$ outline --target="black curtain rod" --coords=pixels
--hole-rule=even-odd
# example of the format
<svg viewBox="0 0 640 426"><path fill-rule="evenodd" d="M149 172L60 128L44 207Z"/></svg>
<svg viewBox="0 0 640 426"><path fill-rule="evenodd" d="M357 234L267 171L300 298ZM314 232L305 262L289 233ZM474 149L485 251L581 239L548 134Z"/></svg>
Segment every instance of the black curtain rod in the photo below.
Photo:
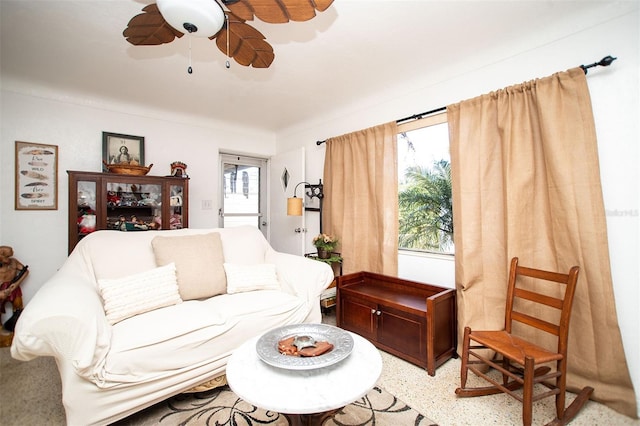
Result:
<svg viewBox="0 0 640 426"><path fill-rule="evenodd" d="M426 116L446 110L446 106L428 111L403 118L395 121L398 125L407 121L415 120L424 118ZM580 66L586 75L589 68L600 66L609 66L617 57L607 56L599 61L588 65L580 65ZM320 145L326 143L326 139L321 141L316 141L316 145Z"/></svg>
<svg viewBox="0 0 640 426"><path fill-rule="evenodd" d="M397 120L396 121L397 124L400 124L406 121L421 119L428 115L434 114L439 112L446 111L446 106L445 106L421 113L410 116Z"/></svg>
<svg viewBox="0 0 640 426"><path fill-rule="evenodd" d="M447 110L446 105L445 107L441 107L428 111L403 118L396 120L396 124L400 124L407 121L415 120L423 118L426 116ZM316 145L320 145L326 143L326 139L321 141L316 141Z"/></svg>

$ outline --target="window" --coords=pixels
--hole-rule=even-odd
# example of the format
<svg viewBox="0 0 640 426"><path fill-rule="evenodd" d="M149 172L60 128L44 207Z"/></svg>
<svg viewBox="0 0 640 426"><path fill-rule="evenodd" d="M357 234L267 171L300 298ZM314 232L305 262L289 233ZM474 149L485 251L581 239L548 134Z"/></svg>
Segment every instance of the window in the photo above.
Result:
<svg viewBox="0 0 640 426"><path fill-rule="evenodd" d="M404 250L422 251L449 254L454 254L453 235L453 223L451 189L451 176L448 127L445 113L399 125L398 133L399 229L399 249Z"/></svg>

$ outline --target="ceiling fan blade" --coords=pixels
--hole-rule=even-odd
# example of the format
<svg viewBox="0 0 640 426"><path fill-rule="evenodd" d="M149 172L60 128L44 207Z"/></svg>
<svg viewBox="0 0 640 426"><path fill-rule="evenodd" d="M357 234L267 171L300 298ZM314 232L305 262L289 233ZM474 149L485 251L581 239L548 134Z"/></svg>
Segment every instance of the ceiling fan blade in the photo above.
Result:
<svg viewBox="0 0 640 426"><path fill-rule="evenodd" d="M316 16L316 11L325 11L333 2L333 0L222 0L226 7L237 16L245 21L252 20L256 17L261 20L268 23L285 23L291 21L296 21L300 22L310 20Z"/></svg>
<svg viewBox="0 0 640 426"><path fill-rule="evenodd" d="M221 31L210 39L216 38L216 45L223 54L227 55L227 34L229 34L229 52L228 56L233 57L236 62L244 66L252 66L255 68L269 68L275 57L272 46L266 41L264 35L251 26L245 23L243 19L237 17L230 13L227 13L228 19L229 31L227 32L226 24Z"/></svg>
<svg viewBox="0 0 640 426"><path fill-rule="evenodd" d="M180 38L183 34L172 27L167 23L160 13L155 3L142 8L143 13L134 16L129 22L127 28L123 31L123 35L130 44L137 45L158 45L172 42L176 37Z"/></svg>

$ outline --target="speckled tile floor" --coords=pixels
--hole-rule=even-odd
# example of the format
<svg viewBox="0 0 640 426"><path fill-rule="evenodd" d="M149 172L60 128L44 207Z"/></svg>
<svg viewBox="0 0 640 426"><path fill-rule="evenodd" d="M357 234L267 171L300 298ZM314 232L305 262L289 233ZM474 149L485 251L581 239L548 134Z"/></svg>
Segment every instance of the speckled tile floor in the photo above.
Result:
<svg viewBox="0 0 640 426"><path fill-rule="evenodd" d="M460 359L451 359L437 369L435 377L430 377L424 369L409 363L385 352L380 350L383 361L383 371L378 385L442 426L459 426L463 425L484 426L496 426L521 425L522 404L505 394L471 398L458 398L455 394L455 388L460 384ZM597 425L610 426L624 426L629 425L640 426L640 420L627 417L602 404L589 400L570 424L572 426L593 426ZM543 425L552 420L555 414L554 398L547 398L534 404L533 415L533 425ZM335 325L335 309L324 312L323 322ZM473 379L483 382L471 374L468 383L473 386ZM570 393L566 399L570 401L576 396Z"/></svg>
<svg viewBox="0 0 640 426"><path fill-rule="evenodd" d="M421 368L381 351L383 362L383 373L377 384L442 426L472 425L477 426L491 425L496 426L521 425L521 404L507 395L497 395L473 398L457 398L454 391L459 382L460 361L453 358L437 369L435 377L431 377ZM29 362L20 362L12 359L8 348L0 348L0 425L12 426L49 425L64 425L64 413L60 400L61 390L59 378L53 358L38 358ZM596 402L589 401L573 421L571 426L618 425L640 426L640 420L632 419ZM542 425L551 420L554 414L553 399L549 398L534 405L533 425ZM329 310L323 317L323 322L335 325L335 310Z"/></svg>

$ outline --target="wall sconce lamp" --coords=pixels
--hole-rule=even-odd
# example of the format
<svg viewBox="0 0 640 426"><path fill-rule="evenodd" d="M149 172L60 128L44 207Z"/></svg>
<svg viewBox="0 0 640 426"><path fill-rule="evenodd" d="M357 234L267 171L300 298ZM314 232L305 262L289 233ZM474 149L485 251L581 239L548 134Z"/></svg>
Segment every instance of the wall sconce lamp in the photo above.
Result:
<svg viewBox="0 0 640 426"><path fill-rule="evenodd" d="M320 214L320 232L322 232L322 208L324 195L323 192L323 185L320 178L319 184L311 184L307 182L299 182L294 189L294 196L287 199L287 215L300 216L302 215L303 207L303 198L298 198L296 195L298 186L304 184L307 190L306 194L310 199L319 198L319 208L304 208L308 211L318 211Z"/></svg>

